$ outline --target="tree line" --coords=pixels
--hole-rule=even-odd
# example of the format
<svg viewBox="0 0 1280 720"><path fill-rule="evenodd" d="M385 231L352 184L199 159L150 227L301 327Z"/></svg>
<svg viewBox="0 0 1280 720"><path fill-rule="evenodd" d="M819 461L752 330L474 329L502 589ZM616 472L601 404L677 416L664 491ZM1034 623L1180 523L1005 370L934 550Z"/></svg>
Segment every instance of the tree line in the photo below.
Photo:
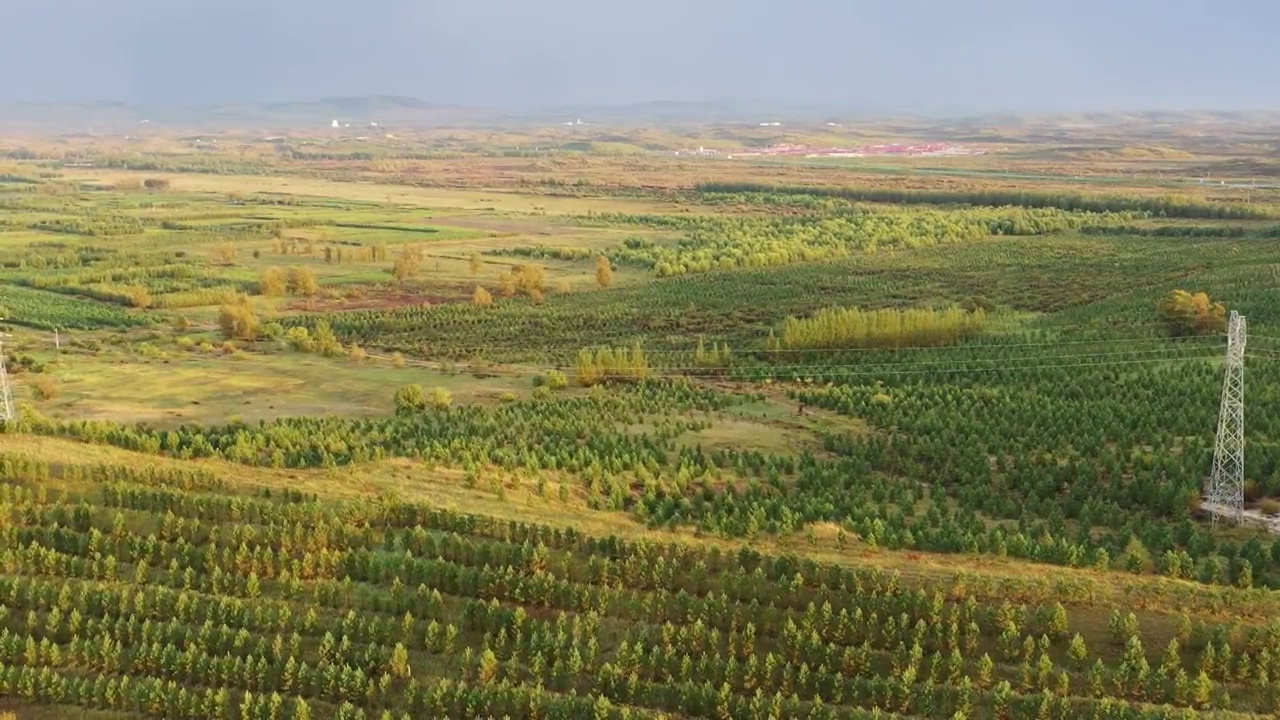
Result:
<svg viewBox="0 0 1280 720"><path fill-rule="evenodd" d="M1217 203L1187 196L1156 196L1111 194L1091 195L1068 192L1017 190L924 190L893 188L839 188L812 186L786 186L751 183L701 183L694 188L699 194L750 193L773 195L803 195L840 198L854 201L902 204L1013 206L1105 213L1143 212L1158 217L1212 219L1270 219L1276 216L1271 209L1261 205Z"/></svg>

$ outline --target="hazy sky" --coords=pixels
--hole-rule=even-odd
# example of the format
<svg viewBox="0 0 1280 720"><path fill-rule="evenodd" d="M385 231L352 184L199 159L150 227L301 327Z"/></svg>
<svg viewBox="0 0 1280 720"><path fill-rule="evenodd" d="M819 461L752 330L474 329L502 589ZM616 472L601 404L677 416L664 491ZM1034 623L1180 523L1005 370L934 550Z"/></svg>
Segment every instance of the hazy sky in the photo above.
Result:
<svg viewBox="0 0 1280 720"><path fill-rule="evenodd" d="M436 102L510 107L732 98L832 103L851 108L1013 110L1280 108L1280 0L675 0L0 0L4 36L0 43L0 100L116 100L138 103L195 103L316 99L336 95L397 94Z"/></svg>

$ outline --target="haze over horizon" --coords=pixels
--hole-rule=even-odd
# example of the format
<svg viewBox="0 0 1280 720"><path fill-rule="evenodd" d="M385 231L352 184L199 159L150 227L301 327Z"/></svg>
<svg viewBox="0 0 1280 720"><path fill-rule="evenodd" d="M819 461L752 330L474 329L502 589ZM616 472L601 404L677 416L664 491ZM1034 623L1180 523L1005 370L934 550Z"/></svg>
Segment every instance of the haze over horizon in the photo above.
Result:
<svg viewBox="0 0 1280 720"><path fill-rule="evenodd" d="M933 111L1280 110L1280 4L1257 0L1131 0L1120 2L1089 0L1052 8L1014 0L802 0L786 5L755 0L657 0L623 9L612 3L565 0L472 0L462 3L374 0L361 6L329 0L194 0L183 7L159 0L43 0L6 9L9 27L18 29L0 48L0 62L17 70L0 85L0 101L50 102L107 100L146 105L258 103L340 96L396 95L442 104L518 108L740 98L866 109Z"/></svg>

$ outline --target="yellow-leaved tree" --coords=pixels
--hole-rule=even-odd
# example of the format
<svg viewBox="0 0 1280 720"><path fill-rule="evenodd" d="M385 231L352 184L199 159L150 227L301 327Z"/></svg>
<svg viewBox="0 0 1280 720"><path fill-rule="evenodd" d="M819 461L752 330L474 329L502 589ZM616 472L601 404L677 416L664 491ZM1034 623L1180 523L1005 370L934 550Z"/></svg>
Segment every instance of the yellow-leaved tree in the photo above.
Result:
<svg viewBox="0 0 1280 720"><path fill-rule="evenodd" d="M503 296L524 295L540 302L546 283L546 271L543 266L536 264L519 264L499 277L499 291Z"/></svg>
<svg viewBox="0 0 1280 720"><path fill-rule="evenodd" d="M397 281L404 282L417 276L420 270L421 264L421 254L407 248L401 252L401 256L393 263L392 273Z"/></svg>
<svg viewBox="0 0 1280 720"><path fill-rule="evenodd" d="M314 273L310 268L301 266L290 267L288 274L288 286L291 293L298 296L311 297L319 293L319 285Z"/></svg>
<svg viewBox="0 0 1280 720"><path fill-rule="evenodd" d="M1160 302L1159 309L1161 317L1173 335L1183 336L1190 335L1201 335L1225 331L1226 323L1226 308L1221 302L1213 302L1205 292L1193 293L1179 289L1173 291Z"/></svg>
<svg viewBox="0 0 1280 720"><path fill-rule="evenodd" d="M258 333L259 321L248 297L240 294L236 299L221 306L219 316L219 324L225 337L229 339L250 340L256 339Z"/></svg>
<svg viewBox="0 0 1280 720"><path fill-rule="evenodd" d="M261 294L265 296L279 296L284 295L287 290L289 283L285 273L282 269L272 266L263 270L259 285Z"/></svg>
<svg viewBox="0 0 1280 720"><path fill-rule="evenodd" d="M594 349L584 349L580 351L577 364L577 380L582 386L587 387L603 382L625 380L629 381L642 380L651 376L652 372L645 352L637 341L630 349L605 347Z"/></svg>

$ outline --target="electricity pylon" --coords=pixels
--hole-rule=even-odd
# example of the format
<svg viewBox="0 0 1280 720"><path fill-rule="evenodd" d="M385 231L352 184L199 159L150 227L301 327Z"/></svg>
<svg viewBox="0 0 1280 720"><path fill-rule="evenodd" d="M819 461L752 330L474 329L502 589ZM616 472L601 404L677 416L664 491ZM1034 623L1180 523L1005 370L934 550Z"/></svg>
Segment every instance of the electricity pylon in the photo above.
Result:
<svg viewBox="0 0 1280 720"><path fill-rule="evenodd" d="M1212 470L1206 487L1206 502L1211 505L1215 521L1219 512L1231 514L1237 524L1243 522L1244 456L1244 407L1243 384L1244 354L1247 337L1246 318L1232 310L1228 323L1228 344L1220 412Z"/></svg>
<svg viewBox="0 0 1280 720"><path fill-rule="evenodd" d="M13 422L16 418L10 385L6 369L3 348L3 342L0 340L0 423L8 423Z"/></svg>

